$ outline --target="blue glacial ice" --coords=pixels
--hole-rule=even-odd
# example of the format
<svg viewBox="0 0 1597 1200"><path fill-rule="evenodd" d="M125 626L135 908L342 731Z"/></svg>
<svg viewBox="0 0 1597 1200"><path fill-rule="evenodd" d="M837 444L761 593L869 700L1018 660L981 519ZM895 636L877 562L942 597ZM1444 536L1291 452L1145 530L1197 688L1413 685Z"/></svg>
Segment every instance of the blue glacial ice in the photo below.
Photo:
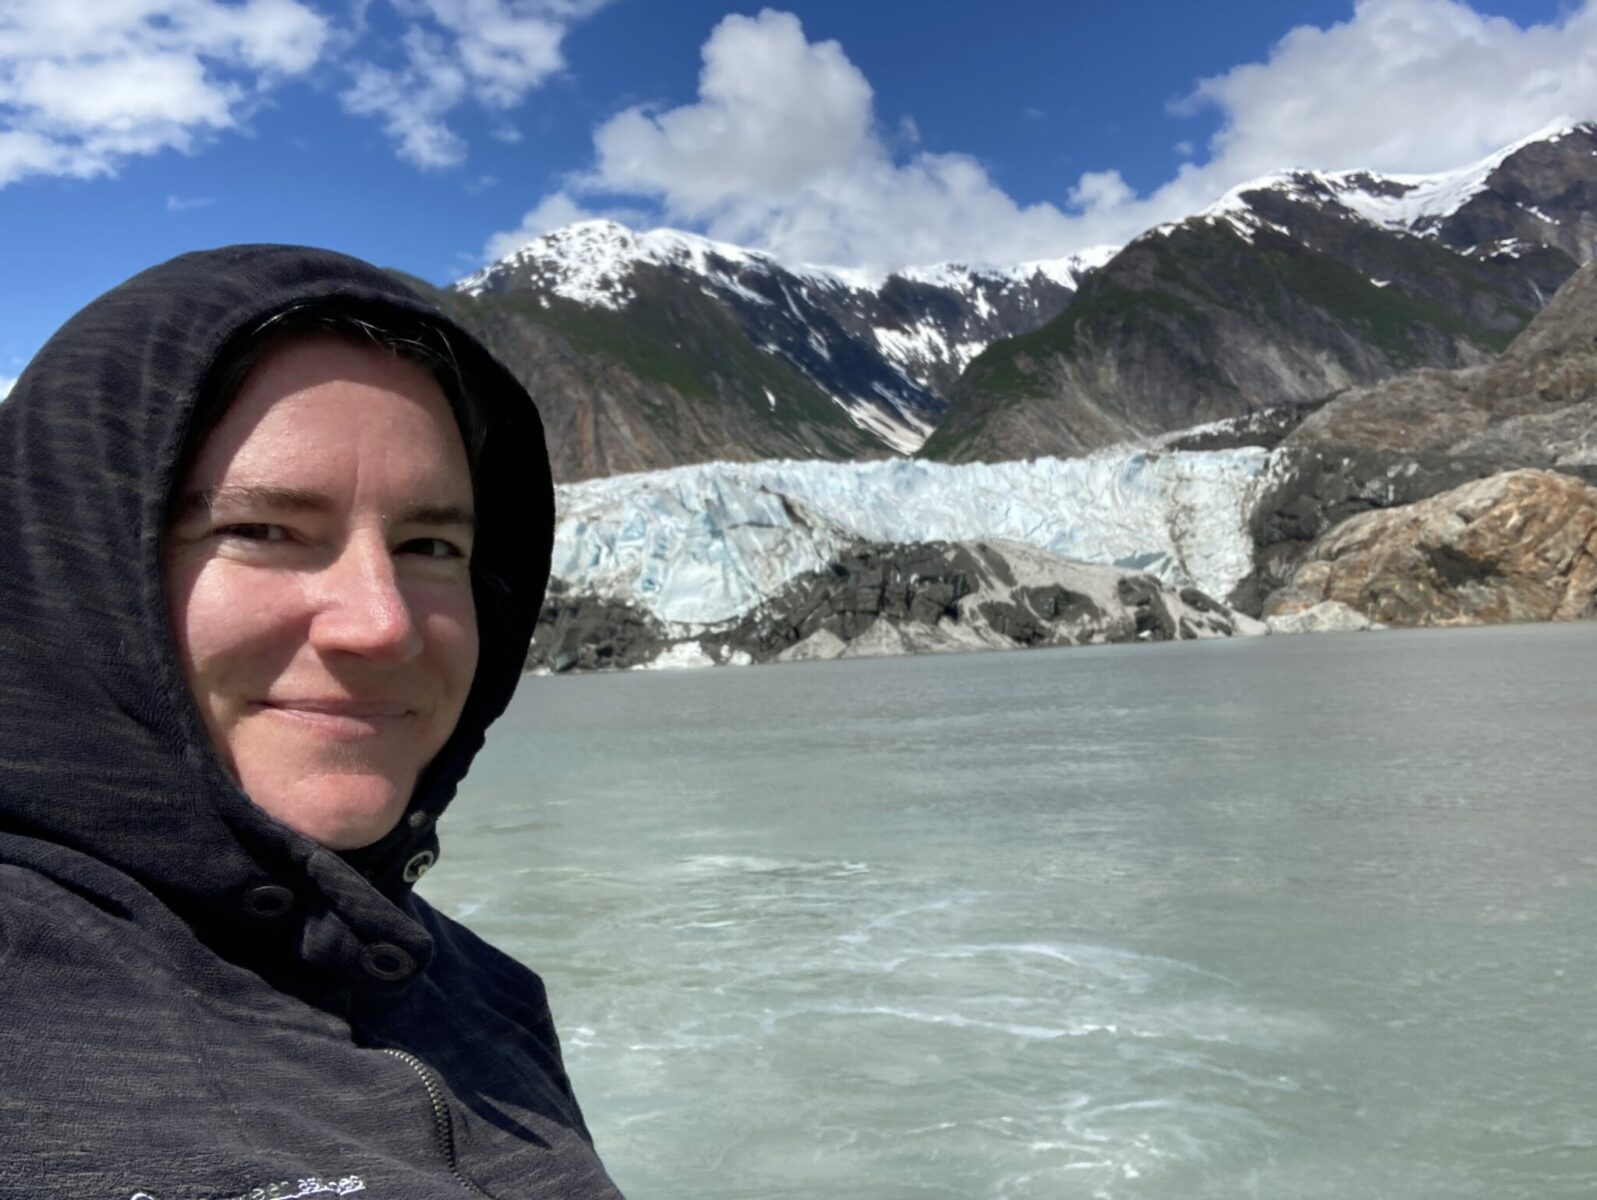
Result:
<svg viewBox="0 0 1597 1200"><path fill-rule="evenodd" d="M778 461L704 464L564 485L557 489L558 522L552 572L576 589L633 601L672 625L703 626L735 619L805 571L821 570L852 542L1012 539L1079 561L1134 567L1223 598L1252 567L1247 513L1270 464L1270 453L1257 448L1197 452L1117 449L1082 458L951 465L900 459L866 463Z"/></svg>

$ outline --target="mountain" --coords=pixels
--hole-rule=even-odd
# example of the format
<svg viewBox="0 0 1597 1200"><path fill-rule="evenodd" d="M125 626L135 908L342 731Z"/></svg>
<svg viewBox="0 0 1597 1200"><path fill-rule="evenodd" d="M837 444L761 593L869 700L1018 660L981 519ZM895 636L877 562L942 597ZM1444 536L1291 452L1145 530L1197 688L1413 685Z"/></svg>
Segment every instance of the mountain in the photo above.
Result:
<svg viewBox="0 0 1597 1200"><path fill-rule="evenodd" d="M947 264L884 275L781 262L767 254L671 230L636 233L610 221L587 221L551 232L436 296L499 353L541 402L558 480L573 481L701 462L778 459L867 460L912 455L955 463L1076 454L1237 416L1305 405L1418 368L1456 369L1491 362L1597 246L1597 126L1546 129L1462 170L1426 176L1304 170L1279 172L1240 186L1201 213L1148 231L1124 247L1006 268Z"/></svg>
<svg viewBox="0 0 1597 1200"><path fill-rule="evenodd" d="M1085 457L952 465L923 462L707 464L560 486L552 597L541 621L532 663L552 669L739 662L1254 632L1246 616L1264 615L1272 632L1597 615L1597 377L1597 263L1578 270L1495 362L1451 370L1424 368L1313 403L1278 407Z"/></svg>
<svg viewBox="0 0 1597 1200"><path fill-rule="evenodd" d="M1525 469L1553 471L1597 485L1597 305L1597 264L1589 264L1573 276L1495 363L1451 371L1426 369L1337 396L1308 414L1278 442L1249 521L1254 547L1255 572L1230 595L1251 613L1296 582L1301 569L1322 553L1322 540L1350 520L1377 510L1398 509L1482 480ZM1176 445L1213 444L1210 438Z"/></svg>
<svg viewBox="0 0 1597 1200"><path fill-rule="evenodd" d="M1427 176L1289 170L1244 184L1201 213L1143 233L1085 280L1064 312L1031 332L991 345L974 359L950 397L948 413L919 453L948 461L997 460L1043 453L1070 454L1286 404L1306 402L1420 367L1458 368L1492 361L1573 271L1597 252L1597 126L1587 124L1545 130L1459 171Z"/></svg>
<svg viewBox="0 0 1597 1200"><path fill-rule="evenodd" d="M767 255L669 229L638 234L610 221L587 221L553 232L457 284L446 301L459 318L483 336L538 396L550 429L557 479L571 480L697 461L790 457L844 459L879 457L916 450L942 416L944 397L968 361L990 342L1036 326L1064 309L1081 277L1109 251L1003 269L948 264L878 277L833 268L786 266Z"/></svg>

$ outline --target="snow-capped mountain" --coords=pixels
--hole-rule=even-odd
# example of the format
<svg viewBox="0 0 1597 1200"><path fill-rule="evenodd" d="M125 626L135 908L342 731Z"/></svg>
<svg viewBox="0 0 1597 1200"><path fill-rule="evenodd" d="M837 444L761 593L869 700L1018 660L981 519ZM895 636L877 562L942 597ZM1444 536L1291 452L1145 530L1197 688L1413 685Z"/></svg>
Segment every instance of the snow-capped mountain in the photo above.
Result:
<svg viewBox="0 0 1597 1200"><path fill-rule="evenodd" d="M1246 239L1265 226L1290 236L1291 230L1270 221L1257 202L1268 194L1340 212L1381 229L1431 239L1471 257L1517 256L1523 249L1558 245L1584 263L1597 253L1591 207L1597 171L1597 155L1592 125L1560 120L1459 169L1428 174L1385 174L1364 170L1325 171L1283 170L1243 183L1191 219L1229 223ZM1502 236L1484 236L1483 224L1508 225L1489 231ZM1547 187L1549 168L1560 177L1556 187ZM1170 223L1153 232L1167 233L1180 223Z"/></svg>
<svg viewBox="0 0 1597 1200"><path fill-rule="evenodd" d="M1424 176L1290 169L1247 182L1196 215L1075 258L1000 267L947 264L884 275L782 261L760 252L669 229L638 233L608 221L585 221L537 239L438 297L500 353L540 400L558 480L571 481L715 460L924 458L974 462L1082 453L1378 382L1416 367L1460 368L1493 360L1579 265L1597 255L1597 126L1553 126L1458 170Z"/></svg>
<svg viewBox="0 0 1597 1200"><path fill-rule="evenodd" d="M1555 502L1559 476L1597 482L1592 318L1597 306L1597 263L1581 269L1494 364L1457 371L1424 370L1324 401L1191 428L1150 448L1108 451L1068 460L946 465L926 462L706 464L561 486L551 596L529 660L537 670L703 665L1246 634L1266 629L1243 614L1271 612L1268 629L1287 632L1372 627L1366 599L1409 623L1450 623L1453 600L1563 572L1571 588L1588 517L1526 505L1465 535L1472 514L1460 510L1436 527L1449 549L1382 557L1370 588L1295 612L1277 606L1314 591L1325 574L1316 539L1348 519L1415 504L1491 476L1545 474ZM1413 533L1412 522L1396 519L1382 528ZM1504 571L1499 555L1529 564Z"/></svg>
<svg viewBox="0 0 1597 1200"><path fill-rule="evenodd" d="M1064 313L1036 330L989 347L970 364L923 456L956 460L993 460L1040 453L1072 454L1373 384L1417 367L1461 368L1493 360L1597 246L1597 126L1584 124L1549 129L1458 171L1432 175L1385 176L1366 171L1285 171L1242 185L1199 214L1148 230L1084 280Z"/></svg>
<svg viewBox="0 0 1597 1200"><path fill-rule="evenodd" d="M553 231L455 285L458 292L476 298L524 293L547 306L559 298L588 309L621 313L652 302L673 303L672 295L687 289L709 298L729 313L752 345L799 373L862 429L893 450L908 454L923 442L943 412L942 394L974 356L994 341L1034 327L1063 309L1083 274L1113 257L1110 246L1065 259L1027 263L1005 268L945 264L880 276L844 269L782 263L767 254L669 229L637 233L609 220L591 220Z"/></svg>

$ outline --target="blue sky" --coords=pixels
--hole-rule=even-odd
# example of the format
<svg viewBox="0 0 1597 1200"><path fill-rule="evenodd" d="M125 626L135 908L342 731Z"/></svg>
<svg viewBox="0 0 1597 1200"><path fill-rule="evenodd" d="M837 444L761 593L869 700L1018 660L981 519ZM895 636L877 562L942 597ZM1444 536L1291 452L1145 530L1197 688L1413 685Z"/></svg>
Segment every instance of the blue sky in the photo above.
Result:
<svg viewBox="0 0 1597 1200"><path fill-rule="evenodd" d="M1597 117L1597 0L1342 0L1188 2L797 0L764 8L702 0L10 0L0 14L0 392L54 328L87 300L141 268L187 249L255 239L327 245L443 283L544 230L587 215L690 228L797 259L878 268L948 259L1020 261L1128 239L1142 228L1196 209L1241 180L1286 165L1424 172L1465 164L1559 116Z"/></svg>

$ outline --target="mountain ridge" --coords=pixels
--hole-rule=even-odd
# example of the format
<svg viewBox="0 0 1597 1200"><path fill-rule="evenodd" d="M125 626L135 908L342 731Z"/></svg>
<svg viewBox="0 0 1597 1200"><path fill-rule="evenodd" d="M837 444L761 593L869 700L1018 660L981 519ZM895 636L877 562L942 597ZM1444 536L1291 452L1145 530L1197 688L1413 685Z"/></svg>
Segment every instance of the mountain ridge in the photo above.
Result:
<svg viewBox="0 0 1597 1200"><path fill-rule="evenodd" d="M1371 172L1277 172L1235 188L1213 206L1140 235L1082 285L1068 307L1053 321L977 355L950 400L949 411L920 453L952 461L998 459L1031 453L1078 453L1284 404L1302 403L1422 367L1458 368L1492 361L1597 247L1589 213L1597 198L1597 126L1584 123L1523 140L1460 171L1424 176L1379 176Z"/></svg>
<svg viewBox="0 0 1597 1200"><path fill-rule="evenodd" d="M948 263L881 273L782 262L773 255L674 230L633 231L613 222L586 221L549 233L436 295L501 353L545 407L557 479L572 480L707 461L782 458L855 460L912 455L955 462L1077 454L1279 406L1309 403L1419 367L1454 369L1493 360L1597 244L1597 129L1586 123L1548 127L1457 171L1418 175L1288 170L1238 185L1197 214L1147 230L1122 247L1004 267Z"/></svg>
<svg viewBox="0 0 1597 1200"><path fill-rule="evenodd" d="M942 395L972 357L995 338L1044 320L1065 306L1079 279L1113 253L1110 246L1067 258L1034 261L1006 268L947 263L874 275L855 270L785 263L768 254L668 228L638 233L610 220L587 220L550 232L455 284L452 290L476 300L515 293L532 294L546 309L563 299L598 313L629 313L666 290L711 297L732 316L747 340L763 352L782 360L834 402L851 421L880 440L882 450L908 453L918 448L942 413Z"/></svg>

